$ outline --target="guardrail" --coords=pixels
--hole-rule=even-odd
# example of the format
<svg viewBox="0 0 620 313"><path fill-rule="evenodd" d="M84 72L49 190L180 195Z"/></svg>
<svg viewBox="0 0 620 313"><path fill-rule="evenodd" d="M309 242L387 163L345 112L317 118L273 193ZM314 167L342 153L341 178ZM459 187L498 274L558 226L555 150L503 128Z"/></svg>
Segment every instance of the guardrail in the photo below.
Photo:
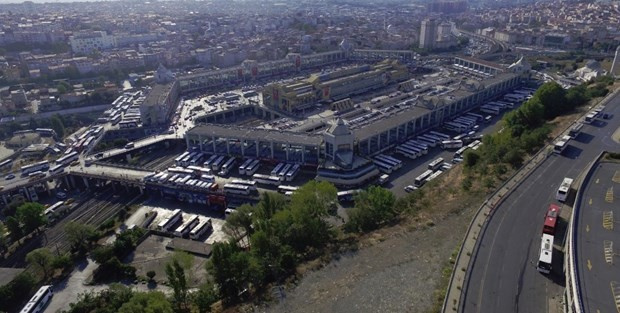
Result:
<svg viewBox="0 0 620 313"><path fill-rule="evenodd" d="M469 280L471 273L470 269L477 256L480 243L479 237L484 234L496 207L503 202L507 195L509 195L514 191L514 187L519 186L522 180L531 174L549 155L549 145L547 145L537 152L527 163L522 166L508 179L488 198L484 202L479 208L472 219L458 253L455 261L447 291L442 308L442 312L446 313L449 299L456 298L450 295L457 291L460 293L457 305L462 312L464 303L463 299L467 292L467 289L454 291L453 285L459 264L463 257L462 253L468 239L471 236L474 225L481 217L480 215L486 212L484 209L488 206L488 212L483 222L479 227L481 228L474 243L463 280L463 288ZM609 94L595 105L593 107L604 105L617 94L620 92L620 88ZM528 169L528 172L520 177L520 181L512 180L534 161L537 162L533 168ZM573 127L574 123L566 128L557 136L550 141L554 142ZM589 110L574 122L579 122L591 111ZM499 199L489 206L490 200L499 195ZM508 183L515 183L516 185L511 188L507 188ZM505 188L505 193L499 194ZM543 159L536 161L538 157Z"/></svg>
<svg viewBox="0 0 620 313"><path fill-rule="evenodd" d="M599 163L600 160L607 151L602 151L594 161L590 164L575 198L575 205L573 210L571 224L569 234L569 247L568 251L569 255L569 271L574 278L570 280L572 289L575 307L575 312L579 313L583 312L583 306L580 291L577 285L579 274L576 268L577 261L575 252L573 253L575 244L576 232L574 231L578 225L578 212L580 208L579 204L584 191L583 184L589 180L593 173L594 166Z"/></svg>

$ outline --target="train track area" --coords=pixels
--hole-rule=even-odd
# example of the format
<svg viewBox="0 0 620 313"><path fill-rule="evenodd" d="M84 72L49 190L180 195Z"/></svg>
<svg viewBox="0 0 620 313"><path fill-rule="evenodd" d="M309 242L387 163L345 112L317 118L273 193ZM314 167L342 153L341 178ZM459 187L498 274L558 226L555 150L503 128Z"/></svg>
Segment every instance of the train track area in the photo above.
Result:
<svg viewBox="0 0 620 313"><path fill-rule="evenodd" d="M7 267L22 267L26 265L25 256L32 250L42 247L48 247L53 253L61 254L70 251L71 245L65 231L65 227L69 222L74 221L82 224L91 225L97 228L109 219L113 218L123 209L134 203L138 202L143 197L137 192L131 191L114 192L111 186L106 186L98 191L85 193L80 196L81 200L77 200L75 204L70 208L70 212L61 218L53 225L41 232L41 234L25 243L21 248L2 262L2 266Z"/></svg>

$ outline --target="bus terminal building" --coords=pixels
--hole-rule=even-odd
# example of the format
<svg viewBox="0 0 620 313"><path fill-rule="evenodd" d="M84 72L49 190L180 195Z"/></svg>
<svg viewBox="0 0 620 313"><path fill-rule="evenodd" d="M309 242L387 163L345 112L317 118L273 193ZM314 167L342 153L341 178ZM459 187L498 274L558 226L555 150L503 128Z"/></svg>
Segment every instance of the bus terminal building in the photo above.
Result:
<svg viewBox="0 0 620 313"><path fill-rule="evenodd" d="M450 68L457 75L442 79L429 79L430 83L422 84L411 91L370 103L366 106L356 107L354 114L347 113L324 119L327 127L317 132L295 131L215 124L199 124L186 133L188 149L197 149L209 154L222 154L246 158L257 158L265 161L298 163L317 169L317 180L326 180L342 186L357 186L366 182L380 173L368 157L392 148L430 129L439 127L444 123L489 101L496 99L519 86L523 78L529 76L529 68L521 66L504 67L484 61L467 58L455 58ZM388 62L390 71L397 69ZM358 69L353 75L360 74ZM367 76L361 75L362 81Z"/></svg>

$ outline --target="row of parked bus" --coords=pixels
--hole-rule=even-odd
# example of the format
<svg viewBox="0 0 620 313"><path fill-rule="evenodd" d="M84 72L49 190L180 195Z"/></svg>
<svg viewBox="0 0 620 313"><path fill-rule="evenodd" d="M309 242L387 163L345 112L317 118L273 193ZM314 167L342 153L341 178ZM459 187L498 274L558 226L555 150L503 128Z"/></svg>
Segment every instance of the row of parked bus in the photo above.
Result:
<svg viewBox="0 0 620 313"><path fill-rule="evenodd" d="M162 220L156 228L160 231L172 233L175 236L185 238L189 238L194 240L198 240L206 233L212 229L212 220L209 218L201 218L197 215L191 215L186 219L183 218L182 210L178 209L173 211L171 216Z"/></svg>
<svg viewBox="0 0 620 313"><path fill-rule="evenodd" d="M145 176L143 181L148 182L157 183L163 185L178 187L187 187L205 191L216 191L219 187L215 180L214 175L204 174L203 169L197 170L187 169L179 167L169 168L166 172L154 173Z"/></svg>
<svg viewBox="0 0 620 313"><path fill-rule="evenodd" d="M452 168L450 164L445 163L443 158L439 157L428 164L428 169L417 177L415 179L413 185L409 185L405 187L405 191L410 192L414 190L418 189L427 183L433 180L439 176L444 172L450 168Z"/></svg>
<svg viewBox="0 0 620 313"><path fill-rule="evenodd" d="M373 157L372 161L377 167L380 171L384 173L389 174L401 168L404 163L400 160L391 156L380 154L378 155Z"/></svg>
<svg viewBox="0 0 620 313"><path fill-rule="evenodd" d="M275 166L273 170L270 172L271 176L278 177L282 181L293 181L301 169L301 164L285 163L280 163Z"/></svg>

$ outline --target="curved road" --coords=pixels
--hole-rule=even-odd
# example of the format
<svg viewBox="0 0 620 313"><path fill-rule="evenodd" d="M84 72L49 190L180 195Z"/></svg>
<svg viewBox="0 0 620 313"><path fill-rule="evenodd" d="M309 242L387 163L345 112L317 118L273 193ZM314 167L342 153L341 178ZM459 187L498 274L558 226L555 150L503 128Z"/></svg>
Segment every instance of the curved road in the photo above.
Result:
<svg viewBox="0 0 620 313"><path fill-rule="evenodd" d="M606 106L605 111L615 114L611 120L600 120L591 125L584 125L582 132L576 140L572 140L562 156L553 154L546 160L511 193L495 210L483 235L478 252L474 257L471 274L463 289L463 303L462 312L560 312L559 308L549 308L549 297L561 297L564 287L564 276L562 268L563 256L557 249L563 244L563 238L556 238L556 251L554 255L554 273L549 276L542 275L535 269L538 260L543 218L549 203L558 203L555 199L555 192L564 177L576 177L602 150L619 149L620 145L612 140L611 136L620 124L620 94L616 95ZM560 234L567 225L560 222Z"/></svg>

